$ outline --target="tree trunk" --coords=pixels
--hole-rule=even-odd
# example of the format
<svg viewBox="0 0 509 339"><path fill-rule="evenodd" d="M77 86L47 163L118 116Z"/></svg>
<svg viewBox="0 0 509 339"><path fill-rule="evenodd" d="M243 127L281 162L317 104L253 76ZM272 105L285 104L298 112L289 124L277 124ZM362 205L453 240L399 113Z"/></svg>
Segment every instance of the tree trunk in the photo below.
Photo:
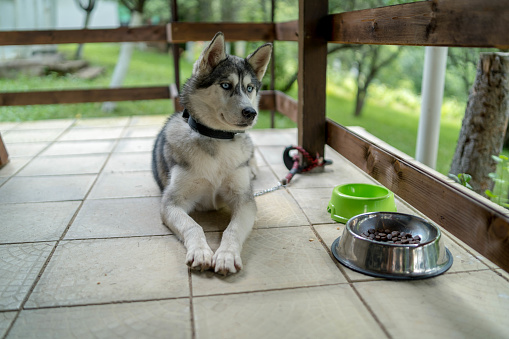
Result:
<svg viewBox="0 0 509 339"><path fill-rule="evenodd" d="M367 88L366 87L362 87L361 89L360 85L357 90L356 101L355 105L354 116L357 117L361 116L361 113L364 105L367 92Z"/></svg>
<svg viewBox="0 0 509 339"><path fill-rule="evenodd" d="M109 87L112 88L117 88L121 86L125 77L127 73L130 61L135 45L135 43L128 42L126 43L122 43L119 55L112 77ZM142 13L133 10L130 24L129 27L136 27L141 26L142 22ZM113 102L104 102L102 106L102 110L106 112L110 112L114 110L117 105Z"/></svg>
<svg viewBox="0 0 509 339"><path fill-rule="evenodd" d="M472 178L471 184L475 192L484 195L485 190L493 188L493 183L488 174L496 171L496 163L490 156L497 155L501 152L509 115L509 53L481 53L477 69L476 78L469 96L468 102L450 172L456 175L460 173L470 174Z"/></svg>
<svg viewBox="0 0 509 339"><path fill-rule="evenodd" d="M84 22L83 29L87 29L90 21L92 11L94 10L95 6L95 0L89 0L87 5L85 5L79 0L77 2L80 7L85 11L85 18ZM82 59L84 44L82 43L80 44L79 44L75 54L75 59L78 60Z"/></svg>
<svg viewBox="0 0 509 339"><path fill-rule="evenodd" d="M74 59L78 60L82 59L83 53L84 44L82 43L80 44L79 44L75 54L75 58ZM83 28L86 29L88 28L89 23L91 16L91 12L93 11L86 11L86 14Z"/></svg>

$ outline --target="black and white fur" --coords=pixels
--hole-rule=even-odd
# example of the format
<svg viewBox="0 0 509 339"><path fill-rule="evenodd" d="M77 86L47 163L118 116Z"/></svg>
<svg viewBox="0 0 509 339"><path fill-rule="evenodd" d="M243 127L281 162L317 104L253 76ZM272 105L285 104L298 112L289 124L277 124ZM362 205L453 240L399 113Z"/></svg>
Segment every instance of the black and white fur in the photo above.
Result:
<svg viewBox="0 0 509 339"><path fill-rule="evenodd" d="M204 50L194 65L192 75L182 88L181 102L192 119L209 129L235 133L232 139L223 140L205 136L190 127L187 117L177 112L169 118L155 141L152 166L154 177L163 192L161 207L162 220L183 242L187 250L186 263L194 269L205 270L211 268L222 274L235 273L242 268L241 249L253 226L257 210L253 195L252 180L255 176L256 166L252 141L245 131L256 123L261 82L270 59L272 44L266 44L244 59L226 54L223 33L217 33L211 42ZM219 248L213 253L206 240L203 229L188 214L194 210L214 210L228 205L232 213L231 221L223 234Z"/></svg>

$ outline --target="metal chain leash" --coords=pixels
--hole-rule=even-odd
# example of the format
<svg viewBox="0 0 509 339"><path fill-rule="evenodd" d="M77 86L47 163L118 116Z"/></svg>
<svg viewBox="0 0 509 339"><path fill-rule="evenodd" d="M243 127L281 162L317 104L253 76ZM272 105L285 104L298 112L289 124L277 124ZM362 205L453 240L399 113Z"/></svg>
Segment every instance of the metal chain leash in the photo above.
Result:
<svg viewBox="0 0 509 339"><path fill-rule="evenodd" d="M254 193L254 197L257 197L274 191L278 190L283 187L286 187L286 184L283 184L282 181L279 181L277 185L271 188L266 189L258 192Z"/></svg>
<svg viewBox="0 0 509 339"><path fill-rule="evenodd" d="M284 150L283 158L285 165L290 171L285 178L281 179L276 186L255 193L253 197L257 197L278 190L283 187L287 187L290 182L295 174L300 173L307 172L318 166L323 166L327 165L332 164L332 161L324 159L320 157L313 158L310 154L301 147L297 146L289 146ZM306 159L307 163L307 167L299 167L302 158ZM295 150L298 152L292 156L290 154L291 150Z"/></svg>

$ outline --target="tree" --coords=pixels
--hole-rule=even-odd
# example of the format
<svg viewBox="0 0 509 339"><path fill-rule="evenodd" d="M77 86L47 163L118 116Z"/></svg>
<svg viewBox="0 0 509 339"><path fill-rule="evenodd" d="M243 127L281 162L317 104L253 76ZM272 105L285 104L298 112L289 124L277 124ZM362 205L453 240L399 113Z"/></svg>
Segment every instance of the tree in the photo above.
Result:
<svg viewBox="0 0 509 339"><path fill-rule="evenodd" d="M478 48L449 48L448 52L449 70L454 72L457 77L461 80L462 87L462 91L464 94L466 99L468 98L469 92L476 74L476 65L479 59L479 55L481 50Z"/></svg>
<svg viewBox="0 0 509 339"><path fill-rule="evenodd" d="M353 50L357 49L361 47L360 45L350 45L344 44L346 45L338 45L331 47L328 48L327 55L329 56L335 54L336 52L343 51L349 49ZM295 71L289 78L287 82L283 85L281 91L285 92L289 91L297 79L298 77L298 71Z"/></svg>
<svg viewBox="0 0 509 339"><path fill-rule="evenodd" d="M79 7L83 9L86 12L85 16L83 28L87 30L90 20L92 11L94 10L95 6L96 0L88 0L86 3L82 0L75 0ZM80 44L79 44L75 54L75 59L81 59L82 57L84 44L82 43Z"/></svg>
<svg viewBox="0 0 509 339"><path fill-rule="evenodd" d="M508 124L509 112L509 53L481 53L480 60L477 67L477 72L474 84L470 94L457 145L450 172L455 175L462 173L466 173L472 176L471 184L474 191L480 194L493 188L493 183L488 173L496 172L496 164L491 155L497 155L502 151L503 138Z"/></svg>
<svg viewBox="0 0 509 339"><path fill-rule="evenodd" d="M134 43L122 43L119 55L112 77L109 87L112 88L116 88L121 86L127 73L130 61L135 45ZM141 26L142 22L142 14L146 0L120 0L131 12L131 19L129 25L131 27ZM102 111L110 112L114 110L117 105L113 102L104 102L102 106Z"/></svg>
<svg viewBox="0 0 509 339"><path fill-rule="evenodd" d="M368 45L363 45L357 52L358 57L356 62L357 66L357 75L356 79L357 87L357 91L354 112L354 116L360 116L367 96L369 86L381 69L387 66L395 60L401 51L401 47L396 47L396 49L388 52L388 46ZM385 51L389 53L382 53Z"/></svg>

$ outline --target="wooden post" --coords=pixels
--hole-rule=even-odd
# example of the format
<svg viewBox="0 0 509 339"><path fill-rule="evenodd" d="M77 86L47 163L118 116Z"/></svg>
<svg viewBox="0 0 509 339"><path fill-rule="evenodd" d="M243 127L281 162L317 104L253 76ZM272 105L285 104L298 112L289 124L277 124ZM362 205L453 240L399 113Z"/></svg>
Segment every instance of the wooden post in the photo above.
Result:
<svg viewBox="0 0 509 339"><path fill-rule="evenodd" d="M327 53L326 25L324 23L328 13L328 1L311 1L299 0L299 24L298 41L299 47L298 58L299 62L298 79L298 143L311 154L323 156L325 147L326 115L326 75Z"/></svg>
<svg viewBox="0 0 509 339"><path fill-rule="evenodd" d="M8 154L2 139L1 134L0 133L0 168L7 164L9 160L8 158Z"/></svg>
<svg viewBox="0 0 509 339"><path fill-rule="evenodd" d="M275 90L275 41L273 41L272 53L271 58L271 64L270 71L271 69L270 82L270 90L273 91ZM271 22L274 23L275 17L275 0L271 0ZM271 113L270 126L271 128L275 128L275 112L272 108Z"/></svg>
<svg viewBox="0 0 509 339"><path fill-rule="evenodd" d="M179 45L176 43L172 43L171 45L173 57L175 86L176 84L177 91L180 91L180 54ZM178 22L178 6L176 0L171 0L171 22ZM184 109L180 104L178 97L173 99L174 107L175 111L180 111Z"/></svg>

